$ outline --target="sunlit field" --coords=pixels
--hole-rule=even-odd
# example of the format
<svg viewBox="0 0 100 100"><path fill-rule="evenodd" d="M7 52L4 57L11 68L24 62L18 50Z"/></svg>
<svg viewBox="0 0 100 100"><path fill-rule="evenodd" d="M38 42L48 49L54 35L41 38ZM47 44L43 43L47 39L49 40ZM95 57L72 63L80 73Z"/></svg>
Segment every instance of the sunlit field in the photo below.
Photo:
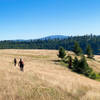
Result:
<svg viewBox="0 0 100 100"><path fill-rule="evenodd" d="M72 72L67 68L62 65L58 62L59 58L57 56L58 51L54 50L0 50L0 100L100 100L100 82L85 77L85 76L77 74L73 72ZM95 56L95 61L92 60L88 60L89 65L95 70L95 71L100 72L100 56ZM24 62L25 66L24 68L24 72L21 72L18 65L15 67L13 63L13 59L16 58L17 58L17 63L21 57L22 58Z"/></svg>

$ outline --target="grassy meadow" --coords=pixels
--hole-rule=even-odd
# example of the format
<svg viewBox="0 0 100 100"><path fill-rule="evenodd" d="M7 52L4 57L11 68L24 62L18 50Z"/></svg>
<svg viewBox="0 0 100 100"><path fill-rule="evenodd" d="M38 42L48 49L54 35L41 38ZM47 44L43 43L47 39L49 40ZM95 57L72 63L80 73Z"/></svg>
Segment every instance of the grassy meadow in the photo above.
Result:
<svg viewBox="0 0 100 100"><path fill-rule="evenodd" d="M60 63L58 62L59 58L57 56L58 51L54 50L0 50L0 100L100 100L100 82L95 80L90 79L86 77L75 73L70 71L69 69L65 67ZM95 60L92 60L88 59L88 62L91 67L97 72L99 73L100 71L100 56L95 56ZM24 72L21 72L17 64L16 68L13 63L13 61L14 57L15 59L16 57L18 62L21 57L24 61L25 66L24 68ZM74 54L69 52L69 54L73 55L74 57Z"/></svg>

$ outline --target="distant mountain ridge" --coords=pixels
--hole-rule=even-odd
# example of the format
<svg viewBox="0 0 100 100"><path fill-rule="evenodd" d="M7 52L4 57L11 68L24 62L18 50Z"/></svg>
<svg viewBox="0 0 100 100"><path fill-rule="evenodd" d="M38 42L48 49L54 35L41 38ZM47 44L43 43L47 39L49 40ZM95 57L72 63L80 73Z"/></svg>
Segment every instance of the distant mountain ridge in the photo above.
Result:
<svg viewBox="0 0 100 100"><path fill-rule="evenodd" d="M73 36L67 36L69 37L65 36L66 37L62 36L56 35L58 36L52 36L39 39L35 39L23 40L22 39L16 40L10 40L0 41L0 49L54 49L58 50L60 46L64 47L67 50L72 51L74 46L74 42L77 41L85 54L86 50L85 48L86 48L88 44L92 46L91 47L93 50L94 54L99 54L100 56L100 36L91 35L79 36L71 37Z"/></svg>
<svg viewBox="0 0 100 100"><path fill-rule="evenodd" d="M30 42L32 40L49 40L49 39L51 40L56 39L61 39L59 40L66 39L70 36L60 35L50 35L52 36L47 36L42 38L36 39L30 39L26 40L22 39L13 40L11 41L22 42Z"/></svg>
<svg viewBox="0 0 100 100"><path fill-rule="evenodd" d="M55 39L65 39L69 37L70 36L60 35L50 35L52 36L49 36L45 37L39 39L41 40L45 40L52 39L50 40Z"/></svg>

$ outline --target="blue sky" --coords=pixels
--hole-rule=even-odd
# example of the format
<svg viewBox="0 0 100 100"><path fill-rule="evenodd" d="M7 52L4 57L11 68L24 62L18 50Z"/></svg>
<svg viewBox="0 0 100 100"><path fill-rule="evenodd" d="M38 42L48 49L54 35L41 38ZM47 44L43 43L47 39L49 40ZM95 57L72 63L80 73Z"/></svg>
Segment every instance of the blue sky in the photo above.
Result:
<svg viewBox="0 0 100 100"><path fill-rule="evenodd" d="M94 33L92 34L100 35L100 0L0 0L0 40L5 40L5 39L9 40L14 39L31 39L38 38L50 35L55 35L59 34L66 35L80 35Z"/></svg>

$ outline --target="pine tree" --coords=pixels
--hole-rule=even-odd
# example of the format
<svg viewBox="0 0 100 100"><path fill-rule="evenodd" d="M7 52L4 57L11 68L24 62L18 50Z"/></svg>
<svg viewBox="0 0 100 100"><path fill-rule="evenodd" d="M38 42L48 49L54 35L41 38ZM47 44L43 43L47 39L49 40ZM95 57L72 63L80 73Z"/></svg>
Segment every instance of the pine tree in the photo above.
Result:
<svg viewBox="0 0 100 100"><path fill-rule="evenodd" d="M78 66L80 69L80 73L85 74L87 69L88 69L88 65L84 56L83 56L80 61L79 64L79 66Z"/></svg>
<svg viewBox="0 0 100 100"><path fill-rule="evenodd" d="M86 60L85 56L82 56L82 57L79 61L77 57L74 58L73 63L73 71L77 72L78 73L83 74L88 77L92 79L96 79L96 74L94 73L92 68L90 68Z"/></svg>
<svg viewBox="0 0 100 100"><path fill-rule="evenodd" d="M82 53L82 49L80 47L78 42L76 41L75 40L74 47L74 51L77 56L81 55Z"/></svg>
<svg viewBox="0 0 100 100"><path fill-rule="evenodd" d="M78 68L79 61L77 57L75 57L73 61L73 71L78 72L80 71L78 71L79 69L78 70L79 66Z"/></svg>
<svg viewBox="0 0 100 100"><path fill-rule="evenodd" d="M66 53L64 48L62 46L61 48L60 46L59 51L58 57L62 59L66 56Z"/></svg>
<svg viewBox="0 0 100 100"><path fill-rule="evenodd" d="M90 76L92 72L92 68L89 67L86 59L85 56L82 56L81 61L80 59L78 67L80 68L79 73L83 74L88 77Z"/></svg>
<svg viewBox="0 0 100 100"><path fill-rule="evenodd" d="M93 57L93 53L92 49L90 45L88 45L86 51L87 57L92 59Z"/></svg>

